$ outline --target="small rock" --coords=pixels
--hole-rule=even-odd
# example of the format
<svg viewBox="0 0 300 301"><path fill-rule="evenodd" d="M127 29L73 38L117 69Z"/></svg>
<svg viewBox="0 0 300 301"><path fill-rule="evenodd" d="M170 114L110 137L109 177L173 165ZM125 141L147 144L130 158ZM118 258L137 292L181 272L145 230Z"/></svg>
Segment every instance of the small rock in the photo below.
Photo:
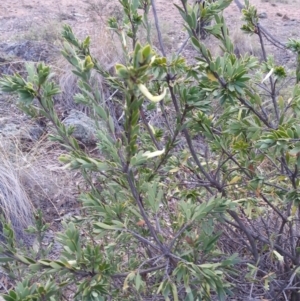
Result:
<svg viewBox="0 0 300 301"><path fill-rule="evenodd" d="M282 13L278 12L277 11L276 16L282 17L284 15Z"/></svg>
<svg viewBox="0 0 300 301"><path fill-rule="evenodd" d="M74 11L73 16L78 17L80 17L85 18L86 16L75 12Z"/></svg>
<svg viewBox="0 0 300 301"><path fill-rule="evenodd" d="M14 122L10 119L5 117L0 117L0 137L4 137L8 139L20 138L20 140L33 142L38 141L39 138L43 135L44 131L42 127L35 123L23 121L22 120Z"/></svg>
<svg viewBox="0 0 300 301"><path fill-rule="evenodd" d="M15 73L21 73L22 68L24 69L23 63L21 62L17 62L11 63L13 62L13 58L9 56L0 49L0 76L3 74L11 75Z"/></svg>
<svg viewBox="0 0 300 301"><path fill-rule="evenodd" d="M92 119L82 112L74 109L72 110L71 110L67 118L64 119L63 122L66 126L73 126L74 128L73 137L82 142L85 145L94 145L97 141L96 135L96 131L97 131L95 122ZM100 127L101 126L101 122L99 122ZM102 125L105 127L104 123Z"/></svg>
<svg viewBox="0 0 300 301"><path fill-rule="evenodd" d="M282 18L282 20L287 21L291 19L285 14Z"/></svg>
<svg viewBox="0 0 300 301"><path fill-rule="evenodd" d="M26 61L31 61L35 62L42 61L49 62L51 58L54 53L58 53L58 49L57 51L52 51L55 49L46 43L39 42L35 41L31 41L27 40L27 41L18 42L14 43L4 43L0 44L0 51L11 57L17 57L22 59Z"/></svg>
<svg viewBox="0 0 300 301"><path fill-rule="evenodd" d="M59 17L61 21L70 20L76 20L75 14L73 14L61 13Z"/></svg>
<svg viewBox="0 0 300 301"><path fill-rule="evenodd" d="M258 15L258 16L260 19L264 19L267 18L267 13L265 12L263 12Z"/></svg>

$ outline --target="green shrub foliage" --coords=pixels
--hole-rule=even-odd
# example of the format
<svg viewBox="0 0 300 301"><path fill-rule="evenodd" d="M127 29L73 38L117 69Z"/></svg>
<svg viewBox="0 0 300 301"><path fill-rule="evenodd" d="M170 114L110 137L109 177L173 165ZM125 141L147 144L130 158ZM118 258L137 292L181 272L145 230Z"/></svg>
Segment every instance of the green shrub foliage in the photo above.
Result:
<svg viewBox="0 0 300 301"><path fill-rule="evenodd" d="M98 125L97 138L98 154L93 156L72 137L72 129L63 125L54 108L54 98L60 91L52 76L51 69L43 64L27 65L27 79L18 75L2 77L0 84L2 91L17 94L19 107L32 117L43 116L51 121L56 131L51 138L69 151L60 157L66 168L80 170L90 188L78 200L82 205L82 214L62 223L64 230L56 236L62 248L59 258L52 260L42 242L48 226L42 223L41 212L36 215L37 224L28 231L36 234L39 244L30 251L17 248L14 241L14 234L8 224L3 227L8 243L0 248L2 268L12 277L15 285L3 298L8 301L77 300L226 300L229 295L244 298L259 296L268 300L282 300L289 297L298 300L300 261L299 210L300 198L299 186L300 152L300 85L290 80L295 74L295 70L287 70L268 55L264 43L266 34L259 25L256 9L247 2L242 12L244 21L243 34L256 35L262 49L262 58L256 58L246 53L237 58L222 11L232 2L227 0L196 2L191 6L184 0L178 8L194 49L194 58L185 58L182 51L168 55L161 37L158 18L151 0L119 0L123 10L123 19L110 18L108 25L119 38L124 54L122 63L116 65L113 75L104 70L90 51L90 38L79 41L69 26L65 26L62 34L64 41L62 54L73 67L73 71L78 77L79 92L73 100L86 106ZM215 38L223 53L215 58L198 35L199 21L211 24L201 29ZM93 83L93 73L102 75L108 91L117 97L106 99ZM148 14L152 9L160 45L158 50L151 45L150 20ZM290 40L286 45L299 56L299 40ZM122 105L123 119L117 120L113 107ZM139 37L145 35L147 43L140 41ZM152 120L153 115L160 120L154 124Z"/></svg>

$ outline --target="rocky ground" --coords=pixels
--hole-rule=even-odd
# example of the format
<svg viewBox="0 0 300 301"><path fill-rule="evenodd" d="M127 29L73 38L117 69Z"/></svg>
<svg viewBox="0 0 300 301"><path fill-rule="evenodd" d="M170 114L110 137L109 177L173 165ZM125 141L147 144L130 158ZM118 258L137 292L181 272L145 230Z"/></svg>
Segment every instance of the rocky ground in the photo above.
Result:
<svg viewBox="0 0 300 301"><path fill-rule="evenodd" d="M119 52L106 27L105 22L109 15L119 13L117 1L91 0L1 0L0 5L0 76L5 73L22 72L24 61L44 61L52 65L54 69L61 77L60 83L65 93L57 106L63 111L68 110L69 119L82 130L81 113L72 113L72 97L74 90L74 82L70 70L66 70L59 55L61 26L65 23L70 24L76 33L81 37L88 35L92 36L93 52L107 68L111 68L120 58ZM48 129L39 124L32 122L18 111L12 99L0 94L0 154L5 152L6 158L13 161L14 166L18 169L18 176L33 206L43 209L46 221L51 223L51 230L48 236L50 242L55 232L59 229L59 222L66 216L78 213L77 193L76 188L81 182L80 176L76 173L71 173L62 169L57 159L62 150L47 141ZM277 39L283 44L290 38L300 38L300 0L278 1L250 0L256 6L260 15L261 24ZM156 0L158 14L164 41L169 53L178 49L186 39L186 33L183 29L182 22L177 10L171 3L179 3L179 0ZM248 37L241 34L239 30L241 22L239 9L233 2L225 12L236 48L239 53L249 52L260 56L259 44L255 37ZM296 59L291 52L279 49L267 42L267 51L274 54L278 62L293 67ZM187 58L193 57L194 53L193 47L189 45L184 49L184 54ZM212 38L207 38L206 43L213 47L213 51L218 52L215 42ZM85 137L89 135L89 129L83 129ZM159 49L157 40L154 35L155 46Z"/></svg>

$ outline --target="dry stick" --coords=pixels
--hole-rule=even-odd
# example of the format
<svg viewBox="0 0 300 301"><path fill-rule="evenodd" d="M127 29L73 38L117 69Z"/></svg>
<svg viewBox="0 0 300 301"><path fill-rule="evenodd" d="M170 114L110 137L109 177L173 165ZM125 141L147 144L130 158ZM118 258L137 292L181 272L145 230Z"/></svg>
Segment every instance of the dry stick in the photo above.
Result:
<svg viewBox="0 0 300 301"><path fill-rule="evenodd" d="M246 247L251 253L251 249L248 243L240 236L242 235L237 235L237 234L229 225L233 226L234 228L239 229L238 225L231 221L225 218L224 219L226 222L224 225L232 235L230 235L224 231L223 234L229 239L227 240L232 240L234 243L239 245L243 247ZM237 240L238 238L238 242L232 238L234 238L234 236Z"/></svg>
<svg viewBox="0 0 300 301"><path fill-rule="evenodd" d="M286 220L282 220L280 228L278 232L277 237L275 243L278 244L280 243L284 229L285 226L287 222Z"/></svg>
<svg viewBox="0 0 300 301"><path fill-rule="evenodd" d="M275 249L281 253L279 254L281 254L289 258L290 258L293 263L296 262L296 258L291 254L289 253L278 244L273 244L274 249ZM258 240L264 243L269 244L270 242L265 238L264 237L254 233L252 233L252 236L256 238Z"/></svg>
<svg viewBox="0 0 300 301"><path fill-rule="evenodd" d="M207 172L201 164L199 160L193 145L192 140L189 134L187 129L184 129L183 132L188 145L191 153L194 160L201 172L204 176L211 184L213 187L217 188L219 192L222 192L222 188L220 184Z"/></svg>
<svg viewBox="0 0 300 301"><path fill-rule="evenodd" d="M155 0L151 0L153 15L154 15L156 30L157 30L158 38L161 50L162 53L164 57L166 57L166 53L164 47L162 39L161 31L160 31L158 18L156 9Z"/></svg>
<svg viewBox="0 0 300 301"><path fill-rule="evenodd" d="M154 173L158 171L158 170L165 161L167 158L171 150L171 148L175 142L178 135L179 135L180 131L180 128L177 124L177 126L174 133L172 130L172 139L170 141L168 148L166 149L164 154L161 160L154 170ZM187 113L186 110L182 113L179 124L182 124L184 120L186 113Z"/></svg>
<svg viewBox="0 0 300 301"><path fill-rule="evenodd" d="M289 288L291 289L290 287L292 284L297 274L296 271L298 268L299 267L295 267L292 272L291 278L289 280L288 284L283 286L282 288L277 294L274 299L274 300L278 300L277 299L281 294L283 292ZM296 289L299 290L299 288Z"/></svg>
<svg viewBox="0 0 300 301"><path fill-rule="evenodd" d="M157 255L159 256L152 257L149 259L145 261L140 265L139 264L138 270L139 270L145 265L155 260L155 262L153 263L160 261L162 259L163 255Z"/></svg>
<svg viewBox="0 0 300 301"><path fill-rule="evenodd" d="M247 232L244 233L246 234L248 239L249 239L249 234L254 240L254 238L264 243L268 244L269 242L267 239L258 234L256 234L251 231L246 229ZM294 261L295 263L295 257L286 251L278 244L274 244L273 246L275 250L279 251L280 253L281 254L291 259L293 263ZM230 224L231 225L240 230L244 230L245 227L241 228L240 225L225 219L226 223ZM248 232L248 236L247 234Z"/></svg>
<svg viewBox="0 0 300 301"><path fill-rule="evenodd" d="M260 194L260 195L265 202L280 216L283 221L287 222L289 220L280 212L281 211L277 209L263 194Z"/></svg>
<svg viewBox="0 0 300 301"><path fill-rule="evenodd" d="M251 284L251 288L249 294L249 299L252 299L252 295L254 286L254 282L255 282L254 280ZM253 279L256 280L257 274L258 269L257 268L254 274Z"/></svg>
<svg viewBox="0 0 300 301"><path fill-rule="evenodd" d="M281 48L282 49L287 49L286 45L285 45L279 41L272 35L263 27L260 25L259 24L261 31L262 31L264 35L268 40L269 41L277 47ZM276 45L277 44L279 45Z"/></svg>
<svg viewBox="0 0 300 301"><path fill-rule="evenodd" d="M235 4L238 6L239 10L242 10L244 7L245 6L241 4L239 0L234 0Z"/></svg>

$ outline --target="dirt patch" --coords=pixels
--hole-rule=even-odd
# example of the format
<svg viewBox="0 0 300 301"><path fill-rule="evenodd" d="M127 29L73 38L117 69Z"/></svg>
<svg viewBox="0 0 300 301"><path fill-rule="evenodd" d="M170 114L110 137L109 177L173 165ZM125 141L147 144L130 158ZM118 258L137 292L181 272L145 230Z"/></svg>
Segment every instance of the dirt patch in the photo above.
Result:
<svg viewBox="0 0 300 301"><path fill-rule="evenodd" d="M112 1L108 2L99 0L59 0L45 1L13 0L8 3L3 0L0 4L0 41L5 42L9 42L23 38L32 39L40 39L55 43L60 34L62 23L67 23L71 25L77 33L83 36L87 34L94 36L100 28L98 23L104 23L109 14L118 14L118 1ZM300 22L300 0L291 0L278 2L274 0L267 1L257 0L252 0L250 3L256 6L260 14L266 13L266 18L261 19L261 24L267 28L273 35L283 43L289 38L296 37L298 33L298 29ZM179 4L179 0L172 1L156 0L157 11L160 21L163 35L167 44L173 48L178 47L186 35L184 31L182 20L177 9L172 3ZM225 13L228 18L229 27L233 30L240 27L240 14L238 9L234 2L226 9Z"/></svg>

